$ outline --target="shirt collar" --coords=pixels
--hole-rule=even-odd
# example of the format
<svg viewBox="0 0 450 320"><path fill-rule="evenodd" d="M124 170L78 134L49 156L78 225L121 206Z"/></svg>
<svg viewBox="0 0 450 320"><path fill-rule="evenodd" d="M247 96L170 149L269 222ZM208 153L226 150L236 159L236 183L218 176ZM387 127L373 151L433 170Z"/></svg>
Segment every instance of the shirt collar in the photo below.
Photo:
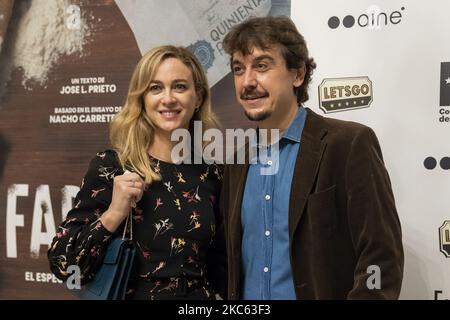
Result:
<svg viewBox="0 0 450 320"><path fill-rule="evenodd" d="M307 113L304 107L301 104L298 109L295 117L287 129L283 134L280 139L285 139L290 140L294 142L300 143L303 129ZM258 142L259 128L257 128L256 135L254 140L250 141L250 147L260 147Z"/></svg>
<svg viewBox="0 0 450 320"><path fill-rule="evenodd" d="M299 106L296 116L282 136L282 139L288 139L295 142L300 143L302 133L305 121L306 115L306 111L304 107L303 106Z"/></svg>

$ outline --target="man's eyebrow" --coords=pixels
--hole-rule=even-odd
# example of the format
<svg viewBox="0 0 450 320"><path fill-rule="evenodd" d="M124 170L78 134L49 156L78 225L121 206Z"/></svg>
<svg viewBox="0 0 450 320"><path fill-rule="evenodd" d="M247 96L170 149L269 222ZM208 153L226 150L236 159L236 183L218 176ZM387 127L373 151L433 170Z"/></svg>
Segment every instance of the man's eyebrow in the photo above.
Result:
<svg viewBox="0 0 450 320"><path fill-rule="evenodd" d="M276 62L275 61L274 58L270 55L266 54L262 54L264 55L259 56L254 59L254 62L259 62L263 60L268 60L272 63Z"/></svg>
<svg viewBox="0 0 450 320"><path fill-rule="evenodd" d="M268 60L272 63L276 62L275 61L274 59L271 55L265 54L259 56L255 58L254 57L253 63L257 63L262 61L264 60ZM232 61L232 65L236 65L241 64L243 63L238 59L233 59Z"/></svg>

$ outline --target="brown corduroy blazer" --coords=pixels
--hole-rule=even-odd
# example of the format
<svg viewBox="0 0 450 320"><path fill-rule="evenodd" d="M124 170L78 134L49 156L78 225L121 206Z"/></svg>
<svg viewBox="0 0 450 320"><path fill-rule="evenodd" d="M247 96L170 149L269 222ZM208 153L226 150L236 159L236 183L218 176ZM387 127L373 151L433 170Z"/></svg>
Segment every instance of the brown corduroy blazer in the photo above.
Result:
<svg viewBox="0 0 450 320"><path fill-rule="evenodd" d="M356 123L322 117L307 109L307 115L292 180L289 207L289 231L290 256L286 258L286 263L290 262L297 299L397 299L401 289L404 259L400 224L389 177L384 164L380 147L376 135L369 127ZM221 200L228 259L228 299L240 299L242 279L241 264L241 208L248 166L244 165L226 165ZM368 284L376 284L375 277L378 266L381 281L379 290Z"/></svg>

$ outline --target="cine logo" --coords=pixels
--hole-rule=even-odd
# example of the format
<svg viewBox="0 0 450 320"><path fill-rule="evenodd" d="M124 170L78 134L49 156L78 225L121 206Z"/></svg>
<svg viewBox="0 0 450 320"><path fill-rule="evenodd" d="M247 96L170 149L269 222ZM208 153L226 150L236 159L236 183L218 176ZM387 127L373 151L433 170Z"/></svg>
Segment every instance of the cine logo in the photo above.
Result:
<svg viewBox="0 0 450 320"><path fill-rule="evenodd" d="M70 265L67 269L67 273L72 275L67 278L66 285L69 290L80 290L81 288L81 274L79 266L75 265Z"/></svg>

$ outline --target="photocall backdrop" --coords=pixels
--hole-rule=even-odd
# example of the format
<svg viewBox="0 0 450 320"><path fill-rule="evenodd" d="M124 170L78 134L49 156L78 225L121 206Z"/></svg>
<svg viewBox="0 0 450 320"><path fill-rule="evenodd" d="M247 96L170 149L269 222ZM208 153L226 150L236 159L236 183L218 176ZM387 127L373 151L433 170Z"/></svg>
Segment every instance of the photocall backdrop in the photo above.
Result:
<svg viewBox="0 0 450 320"><path fill-rule="evenodd" d="M437 0L426 5L421 1L379 0L375 1L251 0L188 1L64 0L5 0L0 3L0 299L71 299L76 297L50 273L46 253L57 227L70 209L89 162L97 152L109 148L108 126L114 114L122 108L133 68L144 52L157 45L168 44L187 46L197 55L207 73L212 91L213 108L226 128L248 128L255 125L247 121L235 100L233 80L229 71L228 58L222 47L223 37L231 26L253 16L290 15L305 38L318 67L314 74L307 106L325 116L360 122L373 127L380 141L386 165L390 174L402 226L405 252L405 273L401 299L450 299L450 214L449 210L450 170L450 47L446 14L450 9L450 1Z"/></svg>

